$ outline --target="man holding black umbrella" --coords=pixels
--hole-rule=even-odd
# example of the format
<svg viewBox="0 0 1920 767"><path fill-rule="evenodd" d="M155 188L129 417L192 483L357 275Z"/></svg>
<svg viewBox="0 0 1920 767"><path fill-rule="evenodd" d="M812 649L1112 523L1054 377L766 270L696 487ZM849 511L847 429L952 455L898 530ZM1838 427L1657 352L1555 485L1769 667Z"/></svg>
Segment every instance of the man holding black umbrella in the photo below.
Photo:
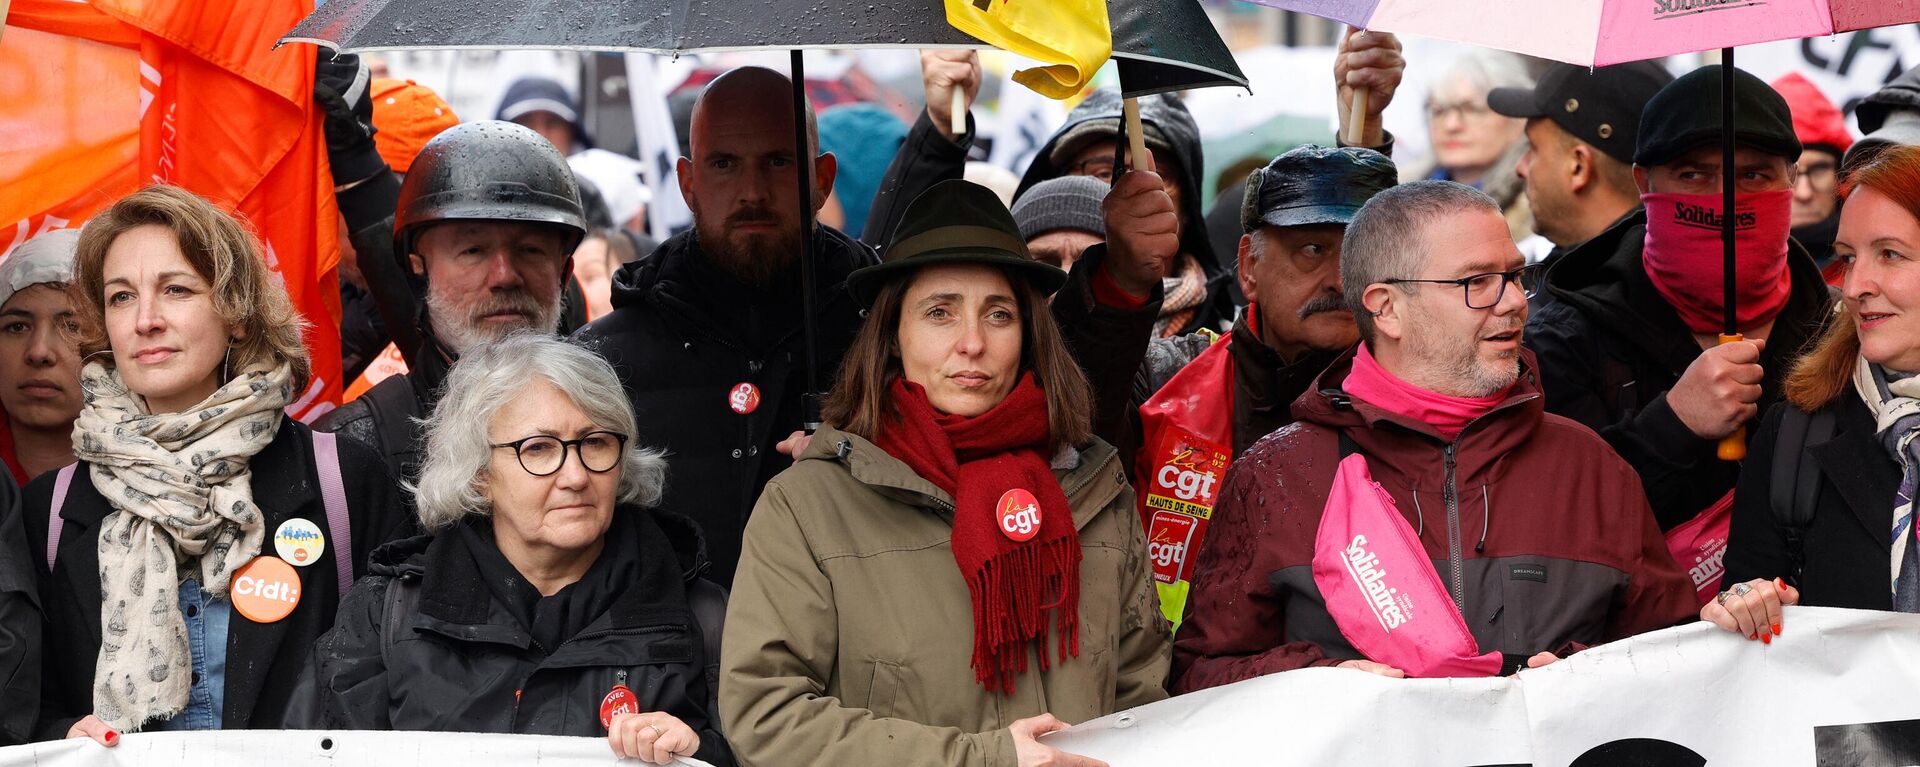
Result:
<svg viewBox="0 0 1920 767"><path fill-rule="evenodd" d="M1582 422L1598 432L1637 470L1662 531L1671 531L1726 506L1740 466L1716 457L1716 442L1736 432L1779 398L1780 382L1828 312L1832 300L1811 257L1788 236L1795 161L1802 151L1785 101L1763 81L1735 70L1735 124L1737 325L1747 340L1718 345L1727 297L1723 287L1721 111L1700 106L1721 102L1720 66L1706 66L1681 77L1655 94L1640 119L1633 171L1645 207L1563 256L1546 277L1553 301L1529 320L1525 339L1538 356L1549 411ZM1704 549L1699 562L1681 561L1707 595L1718 580L1718 559Z"/></svg>
<svg viewBox="0 0 1920 767"><path fill-rule="evenodd" d="M679 159L678 178L695 226L661 244L652 254L624 267L613 277L612 311L576 334L611 361L634 405L640 430L636 443L667 448L670 467L665 506L693 516L703 527L717 582L730 586L747 514L765 482L790 464L773 446L803 424L807 378L803 322L815 323L820 370L830 375L860 323L859 308L842 287L851 271L878 262L872 250L829 226L818 225L813 236L816 275L813 317L803 317L794 235L803 219L796 177L798 162L812 162L810 206L817 213L832 189L837 168L832 155L819 153L811 109L806 110L807 157L796 156L792 85L787 76L766 68L742 67L712 80L694 108L689 134L691 156Z"/></svg>

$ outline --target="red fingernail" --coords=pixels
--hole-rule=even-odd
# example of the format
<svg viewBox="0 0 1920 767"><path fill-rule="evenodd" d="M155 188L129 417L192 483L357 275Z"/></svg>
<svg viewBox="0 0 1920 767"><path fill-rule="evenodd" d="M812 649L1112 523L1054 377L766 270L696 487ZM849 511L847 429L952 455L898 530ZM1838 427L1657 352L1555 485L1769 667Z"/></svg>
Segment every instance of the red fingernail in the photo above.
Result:
<svg viewBox="0 0 1920 767"><path fill-rule="evenodd" d="M112 745L116 743L120 735L115 731L109 730L104 734L104 739L107 745Z"/></svg>
<svg viewBox="0 0 1920 767"><path fill-rule="evenodd" d="M1780 635L1781 631L1781 625L1776 623L1772 625L1772 632L1774 636Z"/></svg>
<svg viewBox="0 0 1920 767"><path fill-rule="evenodd" d="M1770 645L1773 634L1762 633L1761 638L1764 644Z"/></svg>
<svg viewBox="0 0 1920 767"><path fill-rule="evenodd" d="M1786 587L1783 578L1777 577L1774 580L1775 586L1783 591Z"/></svg>

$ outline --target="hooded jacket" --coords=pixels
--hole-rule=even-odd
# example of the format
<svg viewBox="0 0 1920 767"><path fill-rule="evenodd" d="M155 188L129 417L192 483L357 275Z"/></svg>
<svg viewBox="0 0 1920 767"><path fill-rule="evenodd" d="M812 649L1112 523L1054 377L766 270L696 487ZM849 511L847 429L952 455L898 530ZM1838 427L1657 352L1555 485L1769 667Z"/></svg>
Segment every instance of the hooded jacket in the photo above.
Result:
<svg viewBox="0 0 1920 767"><path fill-rule="evenodd" d="M1666 394L1702 351L1688 328L1654 288L1642 264L1647 215L1641 209L1562 257L1548 273L1546 283L1553 300L1529 318L1524 342L1538 357L1547 411L1579 422L1598 432L1639 475L1663 531L1687 522L1734 488L1741 465L1716 458L1716 440L1701 439L1684 425L1668 404ZM1759 413L1779 400L1781 384L1792 362L1820 328L1832 305L1831 295L1812 259L1790 239L1787 257L1792 288L1787 303L1774 322L1760 362L1765 372Z"/></svg>
<svg viewBox="0 0 1920 767"><path fill-rule="evenodd" d="M1208 280L1208 297L1179 333L1188 333L1203 327L1221 331L1234 316L1235 264L1219 262L1208 235L1201 199L1204 159L1198 127L1188 109L1176 98L1163 94L1139 98L1142 121L1150 146L1163 143L1172 149L1182 172L1176 181L1181 189L1181 253L1197 260ZM1089 134L1105 138L1117 136L1122 119L1122 98L1117 90L1097 89L1071 111L1061 128L1042 146L1026 170L1015 193L1016 198L1037 183L1066 174L1066 168L1053 162L1052 155L1066 144Z"/></svg>
<svg viewBox="0 0 1920 767"><path fill-rule="evenodd" d="M1175 98L1158 95L1140 98L1142 120L1152 145L1163 143L1173 149L1183 176L1175 180L1183 191L1181 210L1181 252L1196 259L1208 279L1208 296L1179 334L1205 328L1221 331L1234 315L1237 285L1232 262L1222 263L1213 250L1200 201L1204 158L1198 130L1189 111ZM956 142L946 140L923 111L892 162L870 209L862 239L872 244L887 241L909 203L922 191L943 180L961 178L974 133L971 115L968 132ZM1066 123L1042 146L1026 171L1014 195L1016 200L1035 184L1066 174L1066 169L1053 163L1051 155L1065 141L1077 141L1092 134L1111 139L1119 126L1122 101L1117 91L1105 89L1096 91L1069 113Z"/></svg>
<svg viewBox="0 0 1920 767"><path fill-rule="evenodd" d="M1541 651L1563 652L1677 624L1695 615L1693 588L1676 567L1649 513L1635 474L1589 429L1546 412L1531 355L1522 354L1522 377L1503 402L1468 424L1451 443L1429 426L1353 398L1342 389L1354 355L1348 351L1292 407L1299 421L1260 440L1229 471L1206 546L1200 551L1188 615L1175 646L1174 691L1185 693L1281 671L1359 658L1327 611L1312 573L1315 539L1340 458L1339 434L1348 434L1423 545L1482 651L1525 657Z"/></svg>
<svg viewBox="0 0 1920 767"><path fill-rule="evenodd" d="M702 527L714 565L713 580L730 585L747 516L764 483L791 463L774 447L802 425L807 366L799 292L788 282L764 292L747 287L710 264L700 251L695 230L672 237L647 257L623 267L613 276L612 311L581 330L576 336L611 363L633 405L639 430L632 443L668 450L668 482L661 507L687 515ZM860 308L844 285L851 271L878 261L872 250L830 227L820 226L815 233L817 370L822 391L830 389L844 353L862 320ZM756 387L759 403L745 414L730 409L729 393L742 383Z"/></svg>
<svg viewBox="0 0 1920 767"><path fill-rule="evenodd" d="M724 723L743 765L928 765L1013 767L1017 761L1008 727L1013 721L1049 712L1072 724L1164 698L1169 638L1151 583L1151 569L1124 469L1111 446L1096 439L1079 450L1063 449L1053 457L1054 474L1068 499L1081 548L1078 655L1042 668L1035 661L1016 678L1012 695L986 692L969 666L974 641L971 597L951 550L953 498L870 441L829 427L820 430L795 465L769 483L752 517L723 642L721 701Z"/></svg>
<svg viewBox="0 0 1920 767"><path fill-rule="evenodd" d="M695 757L722 767L732 764L730 749L718 730L714 697L718 640L725 614L725 591L700 577L707 565L698 532L689 520L662 512L619 506L598 566L610 566L616 557L637 574L598 616L583 617L584 628L547 648L485 581L490 570L476 560L460 530L398 541L373 553L369 574L347 593L334 628L317 641L288 723L302 728L481 732L605 737L600 702L618 684L635 692L640 712L662 711L680 719L699 734L702 744Z"/></svg>

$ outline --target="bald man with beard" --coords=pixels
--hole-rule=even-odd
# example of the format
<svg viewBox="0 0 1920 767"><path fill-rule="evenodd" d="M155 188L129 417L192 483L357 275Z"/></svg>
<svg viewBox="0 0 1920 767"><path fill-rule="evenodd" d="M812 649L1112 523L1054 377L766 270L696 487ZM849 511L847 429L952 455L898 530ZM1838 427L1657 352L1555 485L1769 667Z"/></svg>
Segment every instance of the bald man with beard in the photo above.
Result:
<svg viewBox="0 0 1920 767"><path fill-rule="evenodd" d="M797 176L799 161L813 164L807 204L817 215L832 188L838 165L832 155L820 153L811 108L806 109L809 149L804 158L796 153L791 80L770 69L742 66L712 81L695 106L689 131L690 155L677 163L680 188L695 218L693 228L662 243L652 254L622 268L613 278L612 311L579 331L577 336L611 361L634 405L639 429L631 443L667 450L670 470L663 506L691 516L702 525L715 582L730 586L747 518L766 481L792 463L776 446L803 427L807 373L796 234L803 218ZM1127 387L1144 351L1112 351L1109 338L1146 337L1153 319L1150 313L1115 311L1094 304L1088 277L1077 272L1051 308L1070 344L1086 339L1073 348L1092 380L1116 382L1112 420L1120 421ZM815 223L813 317L820 387L828 390L863 317L844 285L849 272L880 261L874 250L830 226ZM1126 263L1097 268L1116 269L1171 259L1172 240L1141 233L1173 213L1173 202L1155 178L1143 180L1109 216L1109 234L1134 244Z"/></svg>

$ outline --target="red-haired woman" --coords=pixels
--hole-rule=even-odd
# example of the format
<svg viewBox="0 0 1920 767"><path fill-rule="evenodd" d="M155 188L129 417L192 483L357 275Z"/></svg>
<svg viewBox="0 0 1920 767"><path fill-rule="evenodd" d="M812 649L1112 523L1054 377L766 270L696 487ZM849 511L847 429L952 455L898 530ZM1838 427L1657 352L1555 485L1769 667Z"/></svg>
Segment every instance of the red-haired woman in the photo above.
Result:
<svg viewBox="0 0 1920 767"><path fill-rule="evenodd" d="M1702 608L1702 618L1754 640L1769 641L1781 631L1781 604L1795 604L1920 612L1920 542L1916 542L1914 494L1920 478L1920 147L1890 148L1850 174L1835 247L1836 259L1846 264L1843 301L1815 346L1797 362L1786 382L1786 401L1769 412L1739 479L1726 564L1727 582L1735 585Z"/></svg>

